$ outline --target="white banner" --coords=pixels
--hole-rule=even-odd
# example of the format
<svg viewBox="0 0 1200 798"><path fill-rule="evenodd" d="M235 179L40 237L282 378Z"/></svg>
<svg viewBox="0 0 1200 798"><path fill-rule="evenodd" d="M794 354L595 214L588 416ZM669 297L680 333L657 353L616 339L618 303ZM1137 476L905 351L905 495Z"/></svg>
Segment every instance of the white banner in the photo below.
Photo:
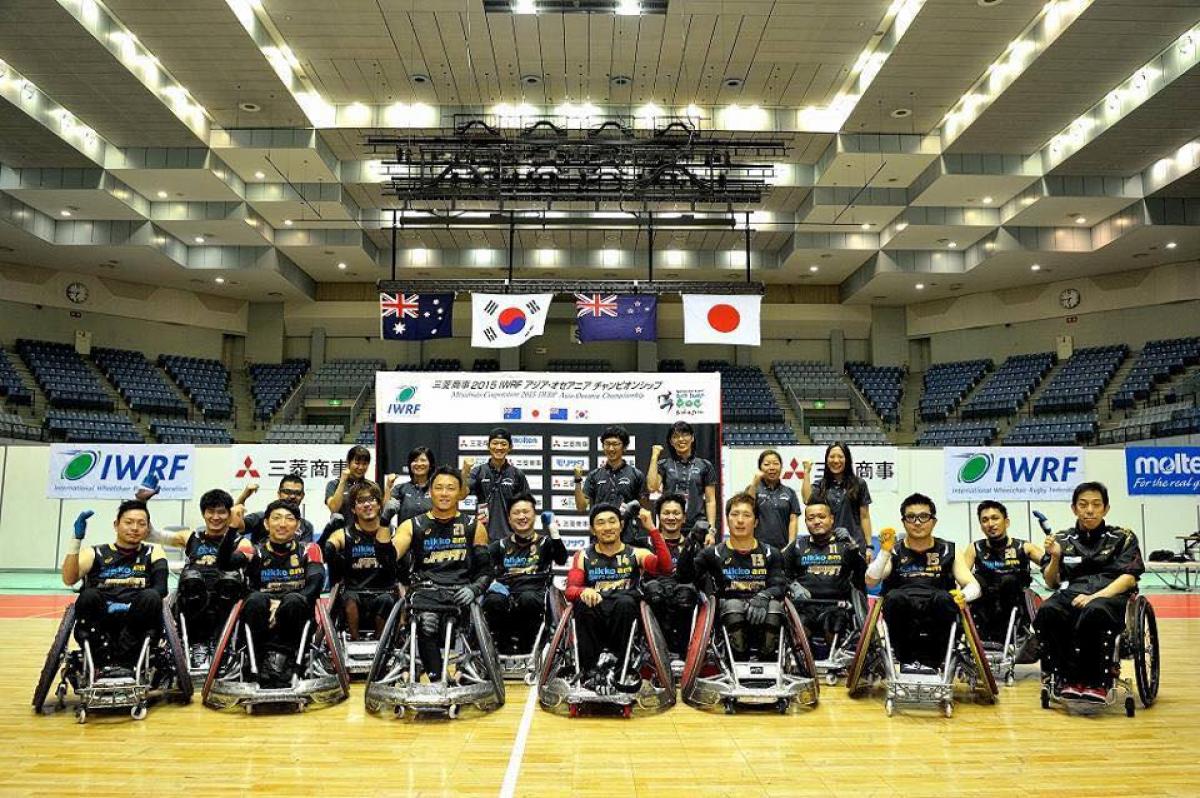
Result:
<svg viewBox="0 0 1200 798"><path fill-rule="evenodd" d="M812 461L812 484L816 484L823 477L825 445L765 447L759 449L723 448L725 496L745 489L757 471L757 461L762 449L773 448L780 453L782 461L781 481L799 494L806 461ZM872 493L894 493L900 491L897 470L901 452L893 446L852 446L851 450L854 472L866 481Z"/></svg>
<svg viewBox="0 0 1200 798"><path fill-rule="evenodd" d="M381 423L518 423L596 423L602 419L618 419L627 424L669 424L680 419L699 424L720 423L720 378L718 373L639 373L587 374L512 372L473 374L458 372L377 372L376 377L377 420Z"/></svg>
<svg viewBox="0 0 1200 798"><path fill-rule="evenodd" d="M195 466L195 447L191 445L86 443L82 444L56 444L51 445L47 487L47 498L68 499L98 498L123 500L133 498L137 488L148 475L158 476L160 488L159 497L167 499L188 499L192 497Z"/></svg>
<svg viewBox="0 0 1200 798"><path fill-rule="evenodd" d="M1070 500L1075 485L1085 480L1083 447L945 447L944 452L945 494L950 501L976 501L985 499L1030 501L1051 500Z"/></svg>

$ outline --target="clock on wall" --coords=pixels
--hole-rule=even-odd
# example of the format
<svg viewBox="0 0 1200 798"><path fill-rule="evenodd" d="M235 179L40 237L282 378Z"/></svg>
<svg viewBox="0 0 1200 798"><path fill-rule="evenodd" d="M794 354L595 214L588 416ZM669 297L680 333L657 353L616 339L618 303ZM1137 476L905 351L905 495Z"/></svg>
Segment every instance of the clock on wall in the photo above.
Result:
<svg viewBox="0 0 1200 798"><path fill-rule="evenodd" d="M72 282L65 288L65 293L68 300L75 304L83 304L89 299L89 290L86 285L80 282Z"/></svg>
<svg viewBox="0 0 1200 798"><path fill-rule="evenodd" d="M1081 303L1081 295L1079 290L1073 288L1069 288L1062 291L1059 296L1059 302L1062 307L1066 309L1074 309Z"/></svg>

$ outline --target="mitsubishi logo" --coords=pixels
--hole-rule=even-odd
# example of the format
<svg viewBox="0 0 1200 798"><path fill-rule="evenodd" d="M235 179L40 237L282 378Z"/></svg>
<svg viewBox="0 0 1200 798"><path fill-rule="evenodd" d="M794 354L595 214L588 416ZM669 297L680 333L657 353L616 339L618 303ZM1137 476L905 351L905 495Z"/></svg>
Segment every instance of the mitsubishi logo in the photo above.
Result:
<svg viewBox="0 0 1200 798"><path fill-rule="evenodd" d="M243 468L237 470L234 478L239 478L247 476L254 478L260 478L260 472L253 467L253 462L251 456L246 456L243 463Z"/></svg>

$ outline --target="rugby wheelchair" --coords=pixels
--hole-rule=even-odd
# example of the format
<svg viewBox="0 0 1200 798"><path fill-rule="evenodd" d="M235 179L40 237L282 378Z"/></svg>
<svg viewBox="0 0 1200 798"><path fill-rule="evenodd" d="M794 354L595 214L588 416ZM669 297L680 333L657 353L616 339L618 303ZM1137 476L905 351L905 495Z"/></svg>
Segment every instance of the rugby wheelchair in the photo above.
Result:
<svg viewBox="0 0 1200 798"><path fill-rule="evenodd" d="M414 587L393 607L381 635L367 678L365 693L365 709L374 715L389 709L399 719L411 711L414 715L435 714L457 719L463 706L472 706L481 711L489 711L503 707L505 700L504 676L492 636L478 600L466 608L448 607L434 611L442 616L441 671L424 682L420 681L423 670L418 645L420 615L431 610L414 610L413 599L434 585L425 583Z"/></svg>
<svg viewBox="0 0 1200 798"><path fill-rule="evenodd" d="M959 606L959 617L952 624L944 659L940 668L911 668L896 662L882 611L884 598L873 602L847 675L847 688L851 697L860 697L878 680L885 682L885 712L890 718L898 707L909 706L939 708L947 719L953 714L955 680L962 679L978 699L987 704L995 703L998 693L997 684L968 608Z"/></svg>
<svg viewBox="0 0 1200 798"><path fill-rule="evenodd" d="M1052 673L1042 673L1041 703L1042 709L1049 709L1052 703L1063 705L1068 711L1080 714L1096 714L1121 703L1127 716L1134 717L1136 712L1135 693L1144 708L1149 708L1156 702L1160 681L1160 652L1156 618L1153 607L1146 597L1135 591L1126 604L1125 629L1114 639L1110 674L1112 680L1104 703L1068 698L1059 694L1060 687ZM1122 675L1122 660L1132 660L1133 679Z"/></svg>
<svg viewBox="0 0 1200 798"><path fill-rule="evenodd" d="M170 698L184 704L191 703L194 687L188 673L188 660L172 616L164 604L161 633L146 636L143 641L131 673L105 667L113 643L111 630L100 630L85 637L81 645L71 647L77 621L75 602L66 607L39 677L32 703L35 712L44 712L52 687L55 692L58 710L65 707L68 688L79 698L75 708L76 720L83 725L93 710L128 710L133 720L143 720L147 715L149 702L155 698ZM56 676L59 684L53 687Z"/></svg>
<svg viewBox="0 0 1200 798"><path fill-rule="evenodd" d="M187 656L188 670L194 687L201 688L206 678L220 637L222 622L219 618L212 626L211 633L196 635L188 622L188 617L215 609L207 606L208 602L217 601L219 607L231 608L246 594L245 583L240 573L221 573L211 592L206 590L202 593L194 589L203 585L200 579L193 580L181 579L179 589L169 595L165 603L178 628L183 650ZM227 618L227 610L220 615Z"/></svg>
<svg viewBox="0 0 1200 798"><path fill-rule="evenodd" d="M1026 588L1023 592L1023 601L1021 606L1011 607L1002 640L981 639L985 655L994 674L1008 686L1015 685L1017 664L1033 664L1039 660L1039 647L1033 621L1043 600L1032 589Z"/></svg>
<svg viewBox="0 0 1200 798"><path fill-rule="evenodd" d="M821 619L823 610L842 610L852 619L850 628L834 629L827 635L825 631L809 636L809 644L814 656L815 673L828 685L834 686L848 671L853 658L858 639L865 624L868 612L868 603L866 595L863 591L854 588L849 601L815 599L811 598L802 599L800 603L805 610L815 610L817 619ZM801 607L797 607L797 614L802 616ZM788 598L789 604L794 600Z"/></svg>
<svg viewBox="0 0 1200 798"><path fill-rule="evenodd" d="M339 655L347 671L352 678L364 676L369 673L378 647L379 639L373 624L360 623L358 640L351 639L345 616L343 599L345 591L344 585L340 583L335 585L329 596L330 615L333 622ZM360 601L375 603L375 610L386 607L385 599L391 597L391 607L401 599L403 587L398 587L393 591L357 591ZM390 616L390 609L383 613L384 617Z"/></svg>
<svg viewBox="0 0 1200 798"><path fill-rule="evenodd" d="M539 672L549 646L550 639L558 625L567 605L564 595L556 586L550 585L547 589L542 619L530 650L526 652L515 651L515 646L501 642L497 644L497 654L503 678L509 681L521 681L530 686L536 685Z"/></svg>
<svg viewBox="0 0 1200 798"><path fill-rule="evenodd" d="M727 714L733 714L739 704L773 706L784 715L796 704L815 708L819 699L818 672L804 627L794 605L786 597L782 602L785 618L780 628L777 655L771 660L752 657L741 661L735 657L726 628L720 621L716 597L701 595L681 679L681 695L685 702L698 707L722 705Z"/></svg>
<svg viewBox="0 0 1200 798"><path fill-rule="evenodd" d="M260 683L262 670L256 657L266 655L264 646L255 646L249 627L240 619L245 600L239 600L232 609L221 633L202 691L203 704L215 709L232 709L243 706L248 714L260 707L283 708L301 711L310 706L321 707L337 703L348 698L350 678L341 657L326 599L316 601L312 618L305 623L294 658L291 684L281 687L268 687Z"/></svg>
<svg viewBox="0 0 1200 798"><path fill-rule="evenodd" d="M584 709L605 707L617 710L625 718L632 717L635 706L648 710L666 710L676 703L676 687L665 639L651 608L644 600L640 600L638 614L622 652L603 651L600 661L610 663L611 667L603 668L604 676L586 681L580 663L573 604L566 606L551 639L539 671L536 683L539 703L546 710L558 712L565 707L570 717L577 717Z"/></svg>

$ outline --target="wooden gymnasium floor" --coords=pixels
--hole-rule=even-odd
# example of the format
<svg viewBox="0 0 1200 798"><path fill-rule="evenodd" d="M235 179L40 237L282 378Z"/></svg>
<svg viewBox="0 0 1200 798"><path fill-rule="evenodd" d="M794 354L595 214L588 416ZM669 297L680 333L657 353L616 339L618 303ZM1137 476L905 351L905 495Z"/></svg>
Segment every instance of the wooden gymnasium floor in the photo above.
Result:
<svg viewBox="0 0 1200 798"><path fill-rule="evenodd" d="M207 796L211 795L410 796L687 796L850 796L868 798L887 796L1200 796L1200 595L1160 594L1152 597L1158 608L1164 664L1159 703L1129 720L1119 710L1092 718L1039 709L1036 677L1024 676L993 708L959 702L951 720L925 712L885 717L879 697L850 701L843 688L823 688L818 709L784 717L769 711L744 711L734 716L698 711L682 704L657 717L564 719L537 709L524 685L510 687L508 705L492 715L428 721L381 719L365 714L359 683L345 704L301 715L261 716L219 713L200 706L159 705L139 724L123 713L76 724L71 710L39 717L30 710L31 692L58 619L62 596L0 596L0 796Z"/></svg>

